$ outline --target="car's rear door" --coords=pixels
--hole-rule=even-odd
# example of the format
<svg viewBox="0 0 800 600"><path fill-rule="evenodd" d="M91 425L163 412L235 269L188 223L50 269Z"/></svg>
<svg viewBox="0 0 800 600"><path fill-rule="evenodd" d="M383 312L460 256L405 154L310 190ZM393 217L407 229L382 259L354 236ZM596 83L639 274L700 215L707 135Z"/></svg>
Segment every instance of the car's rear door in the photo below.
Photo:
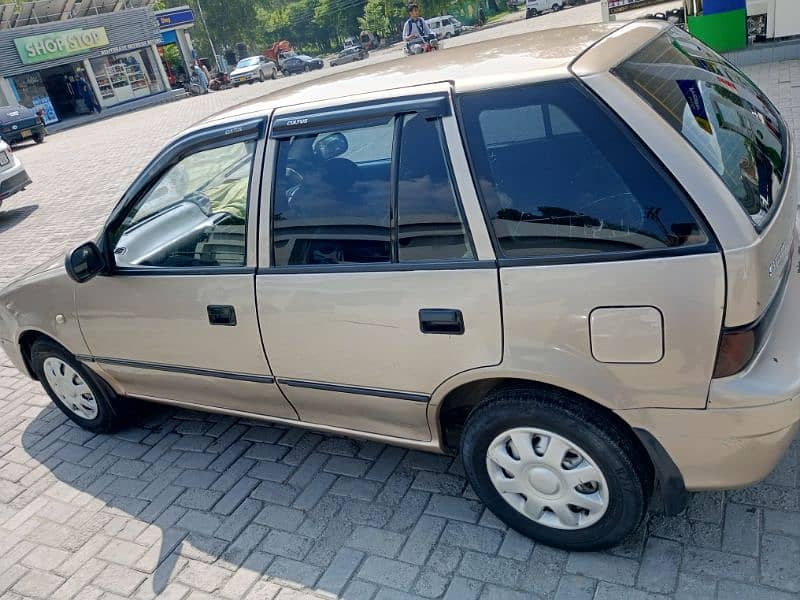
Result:
<svg viewBox="0 0 800 600"><path fill-rule="evenodd" d="M266 351L280 386L304 421L406 439L430 440L426 413L430 396L441 383L457 373L498 363L502 360L501 323L496 264L468 173L451 107L448 85L411 98L384 99L354 106L303 111L281 110L273 121L265 178L260 245L260 266L256 280L258 312Z"/></svg>
<svg viewBox="0 0 800 600"><path fill-rule="evenodd" d="M117 265L109 276L100 276L76 288L76 302L81 328L92 355L81 359L95 362L125 393L134 396L295 419L296 414L277 388L261 344L255 305L254 286L259 183L263 158L265 122L257 120L244 123L234 123L187 137L153 163L112 218L107 235Z"/></svg>

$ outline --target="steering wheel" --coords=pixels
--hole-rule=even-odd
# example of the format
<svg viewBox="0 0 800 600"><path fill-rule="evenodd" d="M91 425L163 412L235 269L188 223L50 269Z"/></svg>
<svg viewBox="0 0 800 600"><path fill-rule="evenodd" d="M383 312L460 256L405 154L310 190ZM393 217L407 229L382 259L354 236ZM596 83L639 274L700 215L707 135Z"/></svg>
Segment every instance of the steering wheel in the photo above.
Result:
<svg viewBox="0 0 800 600"><path fill-rule="evenodd" d="M295 187L301 185L304 180L303 176L296 170L292 168L287 166L285 169L285 175L289 183L289 188Z"/></svg>

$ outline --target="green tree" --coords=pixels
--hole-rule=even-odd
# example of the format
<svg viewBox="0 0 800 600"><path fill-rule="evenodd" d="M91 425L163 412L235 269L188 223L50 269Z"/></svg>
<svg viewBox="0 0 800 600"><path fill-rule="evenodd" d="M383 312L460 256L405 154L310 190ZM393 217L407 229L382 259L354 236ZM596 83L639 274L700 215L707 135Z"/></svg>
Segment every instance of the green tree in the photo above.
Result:
<svg viewBox="0 0 800 600"><path fill-rule="evenodd" d="M367 0L364 10L363 16L359 18L359 23L361 28L372 32L380 37L387 37L398 31L406 15L405 4L400 0Z"/></svg>

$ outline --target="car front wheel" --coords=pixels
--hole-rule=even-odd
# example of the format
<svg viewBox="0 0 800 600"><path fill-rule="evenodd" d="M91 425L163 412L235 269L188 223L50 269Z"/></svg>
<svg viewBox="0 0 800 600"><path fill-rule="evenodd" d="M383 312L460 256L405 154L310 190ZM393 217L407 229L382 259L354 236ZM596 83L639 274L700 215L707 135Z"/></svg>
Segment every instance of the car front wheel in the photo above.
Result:
<svg viewBox="0 0 800 600"><path fill-rule="evenodd" d="M117 397L111 389L94 375L67 351L60 346L48 340L37 340L31 348L31 364L42 385L52 400L66 416L83 428L99 434L119 430L127 421L127 415L123 405L124 400Z"/></svg>
<svg viewBox="0 0 800 600"><path fill-rule="evenodd" d="M653 471L648 457L628 432L600 409L583 400L533 388L501 389L491 394L469 417L462 434L461 451L467 477L477 494L502 521L523 534L548 545L568 550L592 551L613 547L638 528L645 516L653 486Z"/></svg>

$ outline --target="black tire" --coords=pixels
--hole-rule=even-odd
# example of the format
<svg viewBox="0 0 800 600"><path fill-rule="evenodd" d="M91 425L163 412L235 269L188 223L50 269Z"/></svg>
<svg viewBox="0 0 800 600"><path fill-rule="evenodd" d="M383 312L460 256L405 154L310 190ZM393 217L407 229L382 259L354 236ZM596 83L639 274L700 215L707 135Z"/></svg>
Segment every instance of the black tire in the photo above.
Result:
<svg viewBox="0 0 800 600"><path fill-rule="evenodd" d="M271 73L271 80L275 80L277 76L277 72L276 69L273 69Z"/></svg>
<svg viewBox="0 0 800 600"><path fill-rule="evenodd" d="M467 477L474 490L492 512L508 525L523 534L548 545L566 550L593 551L614 547L640 526L646 514L653 487L654 476L652 466L646 453L631 434L600 408L582 399L564 393L527 387L500 389L491 393L469 416L461 437L461 453ZM519 512L500 495L491 480L486 463L487 450L492 441L504 431L525 426L544 429L565 438L585 451L596 463L608 483L608 501L606 511L596 523L581 529L559 529L538 523Z"/></svg>
<svg viewBox="0 0 800 600"><path fill-rule="evenodd" d="M303 71L307 73L310 72L311 69L310 68L308 65L306 65L303 70Z"/></svg>
<svg viewBox="0 0 800 600"><path fill-rule="evenodd" d="M263 83L266 79L262 70L259 73L259 81Z"/></svg>
<svg viewBox="0 0 800 600"><path fill-rule="evenodd" d="M129 413L125 404L126 400L119 398L107 384L76 360L74 356L59 345L48 340L41 339L33 343L30 357L32 367L43 387L51 399L65 415L82 428L97 433L106 433L119 430L129 422ZM44 372L44 361L50 357L59 359L74 370L83 380L91 391L97 406L97 415L92 419L83 418L66 406L51 387Z"/></svg>
<svg viewBox="0 0 800 600"><path fill-rule="evenodd" d="M554 3L551 8L555 12L559 11L562 7L560 4L556 3Z"/></svg>
<svg viewBox="0 0 800 600"><path fill-rule="evenodd" d="M35 135L34 133L33 139L36 144L40 144L44 143L45 139L45 138L44 134L40 133L36 133Z"/></svg>
<svg viewBox="0 0 800 600"><path fill-rule="evenodd" d="M237 88L241 85L238 83L234 83L233 86L235 88Z"/></svg>

